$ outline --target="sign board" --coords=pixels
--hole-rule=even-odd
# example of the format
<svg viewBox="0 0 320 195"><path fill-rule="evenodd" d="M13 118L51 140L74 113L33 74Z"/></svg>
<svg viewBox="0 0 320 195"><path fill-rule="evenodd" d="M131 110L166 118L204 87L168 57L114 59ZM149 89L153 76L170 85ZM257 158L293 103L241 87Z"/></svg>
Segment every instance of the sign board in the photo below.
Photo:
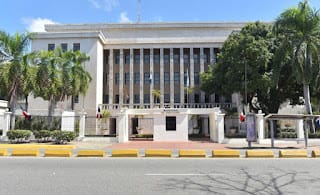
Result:
<svg viewBox="0 0 320 195"><path fill-rule="evenodd" d="M246 117L246 121L247 137L247 141L250 142L256 142L257 140L257 136L255 122L255 115L253 114L247 114Z"/></svg>

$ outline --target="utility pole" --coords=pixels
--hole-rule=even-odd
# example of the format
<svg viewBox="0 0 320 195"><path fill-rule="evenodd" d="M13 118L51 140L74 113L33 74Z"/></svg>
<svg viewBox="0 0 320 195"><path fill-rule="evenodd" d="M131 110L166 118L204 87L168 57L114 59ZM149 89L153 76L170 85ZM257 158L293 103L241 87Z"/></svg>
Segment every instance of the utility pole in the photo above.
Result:
<svg viewBox="0 0 320 195"><path fill-rule="evenodd" d="M138 0L138 10L137 23L140 23L140 10L141 0Z"/></svg>

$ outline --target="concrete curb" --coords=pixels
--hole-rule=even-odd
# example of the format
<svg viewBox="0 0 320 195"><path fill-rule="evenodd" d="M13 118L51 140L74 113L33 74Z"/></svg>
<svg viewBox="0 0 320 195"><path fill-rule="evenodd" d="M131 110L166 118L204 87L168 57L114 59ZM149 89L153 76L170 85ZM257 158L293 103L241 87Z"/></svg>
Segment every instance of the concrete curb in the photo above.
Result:
<svg viewBox="0 0 320 195"><path fill-rule="evenodd" d="M79 150L77 154L77 157L105 157L105 151L103 150Z"/></svg>
<svg viewBox="0 0 320 195"><path fill-rule="evenodd" d="M14 148L13 150L12 148L11 156L32 156L36 157L40 156L40 154L39 149L24 149Z"/></svg>
<svg viewBox="0 0 320 195"><path fill-rule="evenodd" d="M0 156L8 156L8 150L6 149L0 149Z"/></svg>
<svg viewBox="0 0 320 195"><path fill-rule="evenodd" d="M179 150L178 158L179 157L186 157L201 158L205 158L206 156L206 151L204 150Z"/></svg>
<svg viewBox="0 0 320 195"><path fill-rule="evenodd" d="M159 149L146 149L145 152L145 157L170 157L172 156L172 152L171 150Z"/></svg>
<svg viewBox="0 0 320 195"><path fill-rule="evenodd" d="M110 156L115 157L138 157L139 150L137 149L120 149L122 150L114 149L116 150L112 150L112 155Z"/></svg>
<svg viewBox="0 0 320 195"><path fill-rule="evenodd" d="M274 152L271 150L246 150L246 158L274 158Z"/></svg>
<svg viewBox="0 0 320 195"><path fill-rule="evenodd" d="M212 157L215 158L239 158L240 156L240 151L238 150L213 150L212 153Z"/></svg>
<svg viewBox="0 0 320 195"><path fill-rule="evenodd" d="M307 150L280 150L279 153L279 158L306 158L308 157Z"/></svg>
<svg viewBox="0 0 320 195"><path fill-rule="evenodd" d="M44 157L72 157L72 150L70 149L46 149L44 153Z"/></svg>
<svg viewBox="0 0 320 195"><path fill-rule="evenodd" d="M313 150L311 154L312 157L315 158L319 158L320 156L320 150Z"/></svg>

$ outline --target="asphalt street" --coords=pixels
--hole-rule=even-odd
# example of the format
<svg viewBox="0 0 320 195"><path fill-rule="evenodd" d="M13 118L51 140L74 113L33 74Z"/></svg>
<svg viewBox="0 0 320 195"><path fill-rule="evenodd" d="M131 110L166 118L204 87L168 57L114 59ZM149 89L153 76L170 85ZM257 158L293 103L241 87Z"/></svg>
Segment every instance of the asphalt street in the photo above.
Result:
<svg viewBox="0 0 320 195"><path fill-rule="evenodd" d="M54 158L3 157L0 160L0 194L75 194L171 194L309 194L320 194L320 159L222 159L194 159L168 158L164 159L158 158Z"/></svg>

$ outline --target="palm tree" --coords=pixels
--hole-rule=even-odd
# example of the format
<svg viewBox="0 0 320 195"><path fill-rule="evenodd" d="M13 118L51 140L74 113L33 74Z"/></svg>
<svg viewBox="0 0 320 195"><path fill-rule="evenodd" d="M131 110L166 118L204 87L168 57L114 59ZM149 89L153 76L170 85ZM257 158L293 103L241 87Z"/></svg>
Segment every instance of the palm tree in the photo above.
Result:
<svg viewBox="0 0 320 195"><path fill-rule="evenodd" d="M28 69L28 65L24 66L23 63L23 57L28 46L32 34L28 33L17 34L11 35L3 31L0 31L0 59L1 67L1 79L3 82L1 87L7 88L7 92L6 96L9 102L10 109L13 115L11 122L11 128L14 129L16 107L18 98L23 95L23 91L25 79L24 74Z"/></svg>
<svg viewBox="0 0 320 195"><path fill-rule="evenodd" d="M298 81L303 84L304 97L305 101L306 110L308 114L312 114L312 109L310 99L310 87L311 81L315 79L314 75L314 71L319 69L319 60L318 55L320 51L319 49L320 43L320 18L319 11L313 9L309 6L308 1L304 1L299 3L298 7L290 8L284 11L276 20L274 27L274 31L281 40L281 44L280 49L278 52L279 55L287 54L291 57L292 61L291 63L293 67L294 72L297 77Z"/></svg>
<svg viewBox="0 0 320 195"><path fill-rule="evenodd" d="M160 99L161 94L160 90L154 89L153 91L152 89L152 94L154 97L156 105L158 103L158 99Z"/></svg>

